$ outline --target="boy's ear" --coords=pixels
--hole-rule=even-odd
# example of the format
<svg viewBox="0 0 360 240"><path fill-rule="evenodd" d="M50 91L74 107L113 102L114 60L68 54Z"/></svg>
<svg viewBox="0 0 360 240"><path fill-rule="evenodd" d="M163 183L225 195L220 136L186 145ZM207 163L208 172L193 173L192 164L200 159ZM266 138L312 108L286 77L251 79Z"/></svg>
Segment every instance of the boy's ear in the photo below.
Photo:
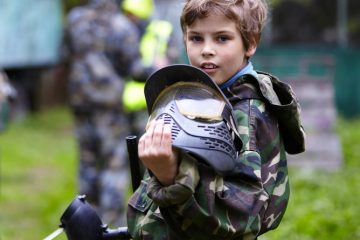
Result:
<svg viewBox="0 0 360 240"><path fill-rule="evenodd" d="M255 44L251 44L247 50L245 54L246 56L246 57L250 58L251 57L255 54L257 47L257 45Z"/></svg>

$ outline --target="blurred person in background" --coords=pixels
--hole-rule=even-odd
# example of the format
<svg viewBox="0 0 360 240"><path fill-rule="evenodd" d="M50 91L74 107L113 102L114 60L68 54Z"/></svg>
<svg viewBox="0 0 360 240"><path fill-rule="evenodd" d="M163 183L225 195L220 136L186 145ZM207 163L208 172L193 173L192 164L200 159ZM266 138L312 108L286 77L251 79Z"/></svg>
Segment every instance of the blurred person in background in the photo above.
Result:
<svg viewBox="0 0 360 240"><path fill-rule="evenodd" d="M105 223L112 225L120 226L125 224L125 197L128 187L129 180L127 152L125 139L129 132L129 123L123 109L122 98L125 80L129 76L139 81L144 81L150 73L154 71L152 66L144 67L139 51L139 28L128 18L121 13L119 9L122 1L112 0L89 0L86 5L73 8L67 16L67 30L66 39L71 65L69 84L68 88L70 103L75 118L75 129L79 147L79 170L78 174L79 194L85 194L89 202L94 206Z"/></svg>
<svg viewBox="0 0 360 240"><path fill-rule="evenodd" d="M155 19L156 11L153 0L124 0L122 4L122 10L137 26L141 36L140 39L140 52L144 66L158 65L165 66L179 61L179 57L180 55L178 45L176 42L172 23L159 17ZM146 103L144 95L144 82L135 81L130 79L130 80L126 82L123 98L124 106L130 120L132 134L137 136L141 135L144 131L148 116L146 109Z"/></svg>
<svg viewBox="0 0 360 240"><path fill-rule="evenodd" d="M6 73L0 69L0 132L4 131L6 128L8 124L10 116L10 107L11 101L15 99L17 94L15 89L10 83L8 79L8 77Z"/></svg>

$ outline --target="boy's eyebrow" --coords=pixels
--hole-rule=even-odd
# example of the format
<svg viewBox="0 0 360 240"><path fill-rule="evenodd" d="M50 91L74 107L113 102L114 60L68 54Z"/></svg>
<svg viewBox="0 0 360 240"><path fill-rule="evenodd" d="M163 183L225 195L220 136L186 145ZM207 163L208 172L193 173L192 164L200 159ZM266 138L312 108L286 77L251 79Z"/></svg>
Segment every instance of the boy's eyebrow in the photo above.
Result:
<svg viewBox="0 0 360 240"><path fill-rule="evenodd" d="M214 32L217 34L233 34L233 31L221 30L223 31Z"/></svg>
<svg viewBox="0 0 360 240"><path fill-rule="evenodd" d="M200 32L191 30L186 32L189 34L200 34Z"/></svg>
<svg viewBox="0 0 360 240"><path fill-rule="evenodd" d="M215 34L218 35L221 34L233 34L233 33L232 31L224 30L220 30L222 31L218 31L211 34ZM190 34L201 34L202 32L191 30L186 33Z"/></svg>

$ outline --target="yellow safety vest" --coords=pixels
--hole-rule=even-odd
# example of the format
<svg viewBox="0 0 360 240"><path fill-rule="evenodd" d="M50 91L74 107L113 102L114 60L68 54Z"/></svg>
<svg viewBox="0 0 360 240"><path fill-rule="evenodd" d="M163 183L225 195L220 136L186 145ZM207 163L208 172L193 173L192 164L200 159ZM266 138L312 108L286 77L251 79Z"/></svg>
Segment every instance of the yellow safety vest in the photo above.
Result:
<svg viewBox="0 0 360 240"><path fill-rule="evenodd" d="M151 66L156 56L166 57L166 55L168 42L173 29L171 23L163 20L154 20L147 26L146 30L141 39L140 44L140 51L142 58L143 64L146 66ZM135 80L131 80L126 82L124 91L123 96L123 100L124 106L126 111L136 111L146 109L146 102L144 94L144 83L133 81Z"/></svg>

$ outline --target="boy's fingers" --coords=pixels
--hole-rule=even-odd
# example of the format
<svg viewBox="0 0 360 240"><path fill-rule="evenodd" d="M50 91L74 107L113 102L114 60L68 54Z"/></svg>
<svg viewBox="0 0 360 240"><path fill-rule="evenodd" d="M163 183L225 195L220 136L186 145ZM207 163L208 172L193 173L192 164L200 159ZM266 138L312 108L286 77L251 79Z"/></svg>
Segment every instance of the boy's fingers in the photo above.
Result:
<svg viewBox="0 0 360 240"><path fill-rule="evenodd" d="M141 148L142 152L146 151L148 147L151 142L152 134L154 126L154 121L148 122L146 129L142 136L140 137L139 142L139 148Z"/></svg>
<svg viewBox="0 0 360 240"><path fill-rule="evenodd" d="M152 140L153 140L153 144L156 146L160 146L162 142L163 135L163 131L164 125L162 120L158 120L160 121L156 121L154 128Z"/></svg>
<svg viewBox="0 0 360 240"><path fill-rule="evenodd" d="M153 120L155 121L151 121L144 135L143 134L144 141L143 150L146 151L152 151L158 147L159 146L160 146L162 136L163 128L163 120Z"/></svg>
<svg viewBox="0 0 360 240"><path fill-rule="evenodd" d="M145 127L145 131L146 133L151 125L152 123L153 125L156 120L150 120L152 121L148 121Z"/></svg>
<svg viewBox="0 0 360 240"><path fill-rule="evenodd" d="M140 137L138 144L138 152L143 151L145 142L144 141L144 135Z"/></svg>
<svg viewBox="0 0 360 240"><path fill-rule="evenodd" d="M144 148L147 148L145 147L150 146L152 141L154 129L155 127L155 121L151 121L144 135L143 134L144 140Z"/></svg>
<svg viewBox="0 0 360 240"><path fill-rule="evenodd" d="M171 128L170 124L164 124L163 130L163 134L162 145L167 146L165 147L170 147L172 143L171 138Z"/></svg>

